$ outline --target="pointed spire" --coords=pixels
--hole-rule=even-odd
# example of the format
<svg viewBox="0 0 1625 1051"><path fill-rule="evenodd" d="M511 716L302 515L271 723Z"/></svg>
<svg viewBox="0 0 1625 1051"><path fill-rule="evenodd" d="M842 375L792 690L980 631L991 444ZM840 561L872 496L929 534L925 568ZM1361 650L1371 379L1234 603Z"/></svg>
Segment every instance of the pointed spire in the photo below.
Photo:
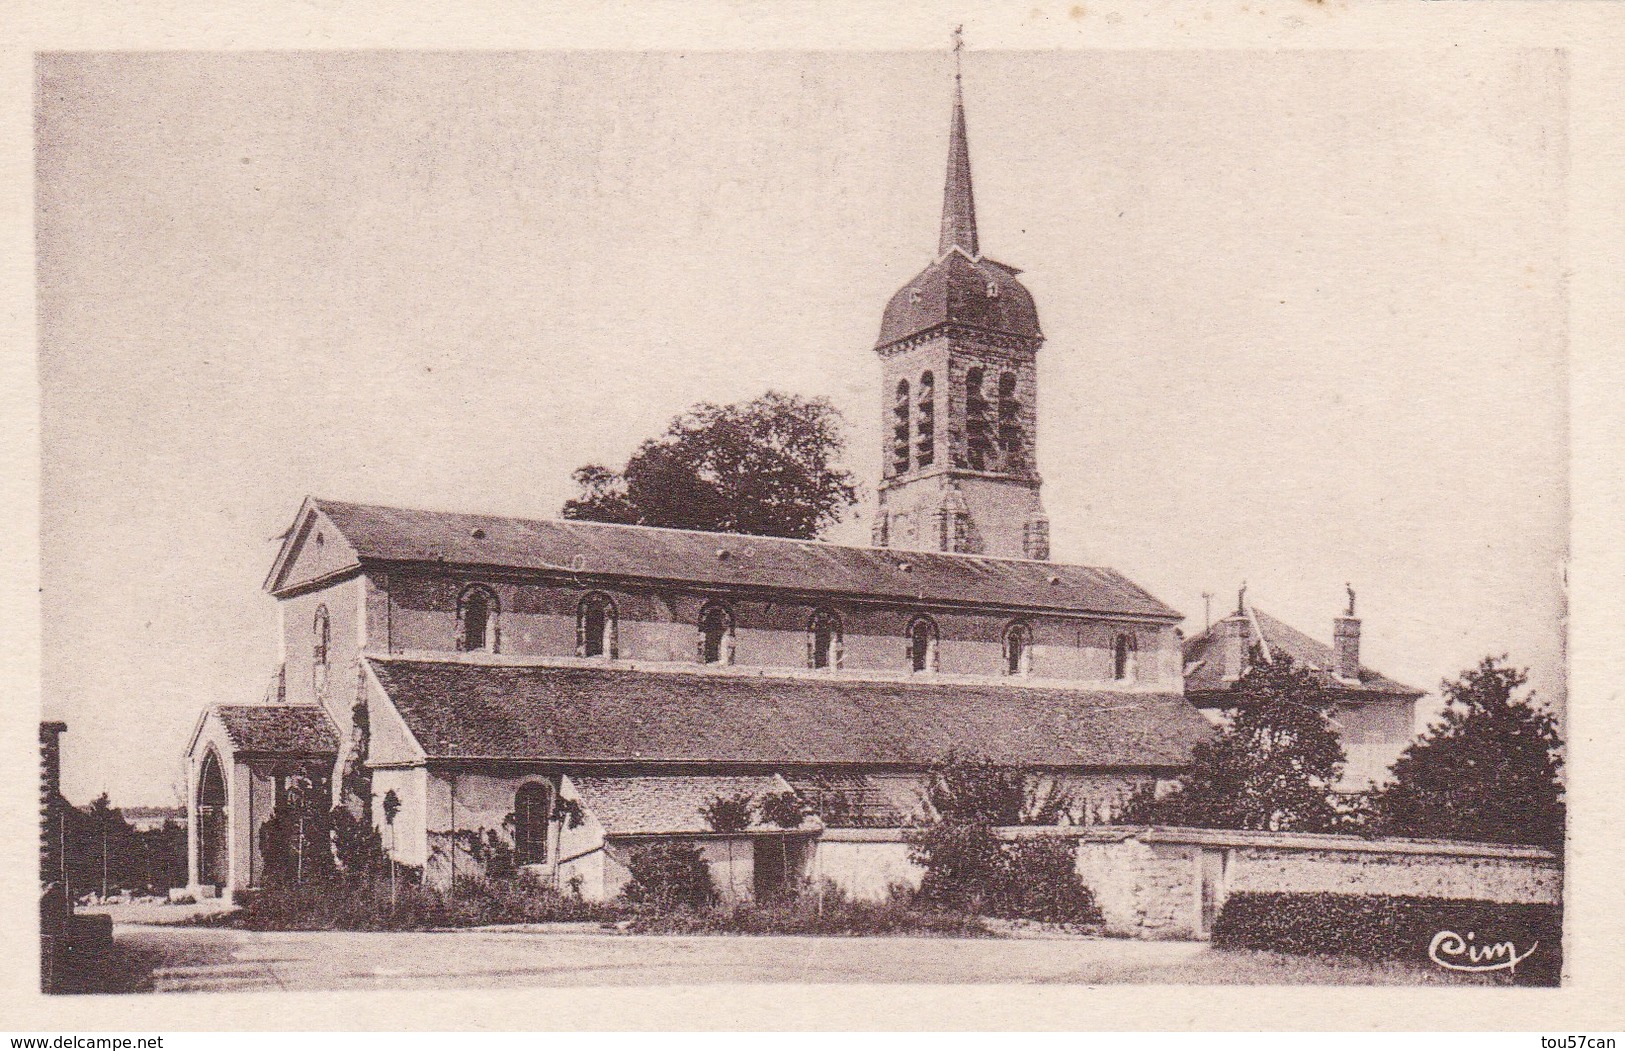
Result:
<svg viewBox="0 0 1625 1051"><path fill-rule="evenodd" d="M956 30L954 36L955 84L943 212L938 254L945 255L957 246L973 258L979 256L979 250L959 67L959 54L963 45L961 30Z"/></svg>

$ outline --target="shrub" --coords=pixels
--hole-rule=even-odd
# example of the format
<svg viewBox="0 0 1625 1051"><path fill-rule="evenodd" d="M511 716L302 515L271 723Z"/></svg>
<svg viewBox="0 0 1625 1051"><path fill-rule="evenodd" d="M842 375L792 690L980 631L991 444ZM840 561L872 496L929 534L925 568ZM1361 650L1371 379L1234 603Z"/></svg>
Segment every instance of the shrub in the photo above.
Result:
<svg viewBox="0 0 1625 1051"><path fill-rule="evenodd" d="M565 921L594 921L615 918L619 911L607 905L587 902L527 878L500 881L481 878L460 878L452 890L424 887L414 879L401 880L392 894L389 879L375 877L335 879L269 885L246 896L241 908L223 916L199 919L201 923L265 930L408 930Z"/></svg>
<svg viewBox="0 0 1625 1051"><path fill-rule="evenodd" d="M1075 873L1075 844L1043 839L1002 840L996 825L1052 824L1073 808L1071 800L1051 785L1044 793L1028 774L984 759L953 752L932 773L927 791L928 801L937 818L934 823L909 833L910 859L924 869L918 899L935 907L997 917L1084 924L1101 922L1091 891L1080 883Z"/></svg>
<svg viewBox="0 0 1625 1051"><path fill-rule="evenodd" d="M911 846L911 858L925 869L918 894L919 900L936 907L982 915L1057 923L1094 924L1102 921L1091 891L1080 882L1075 870L1076 847L1070 840L1036 839L1001 840L992 827L978 823L942 821L915 834Z"/></svg>
<svg viewBox="0 0 1625 1051"><path fill-rule="evenodd" d="M1008 912L995 914L1055 923L1080 924L1100 924L1103 918L1090 889L1081 882L1076 872L1077 846L1072 840L1042 839L1026 839L1003 844L1003 850L1010 860L1011 893Z"/></svg>
<svg viewBox="0 0 1625 1051"><path fill-rule="evenodd" d="M1429 947L1439 932L1452 931L1480 948L1511 941L1521 954L1535 947L1533 954L1505 973L1516 985L1559 985L1562 954L1562 906L1403 896L1353 895L1322 893L1242 893L1229 896L1212 929L1215 948L1264 950L1297 954L1346 954L1370 959L1407 961L1431 966Z"/></svg>
<svg viewBox="0 0 1625 1051"><path fill-rule="evenodd" d="M660 911L667 911L681 907L702 907L710 905L717 900L717 893L711 879L709 869L698 848L692 844L667 842L634 849L628 861L631 878L620 894L626 902Z"/></svg>
<svg viewBox="0 0 1625 1051"><path fill-rule="evenodd" d="M756 935L847 936L883 936L916 935L952 937L987 937L990 932L976 917L963 913L947 912L917 907L908 895L895 894L885 902L854 901L827 884L821 893L811 892L779 898L771 902L689 908L637 915L628 926L637 933L699 933Z"/></svg>

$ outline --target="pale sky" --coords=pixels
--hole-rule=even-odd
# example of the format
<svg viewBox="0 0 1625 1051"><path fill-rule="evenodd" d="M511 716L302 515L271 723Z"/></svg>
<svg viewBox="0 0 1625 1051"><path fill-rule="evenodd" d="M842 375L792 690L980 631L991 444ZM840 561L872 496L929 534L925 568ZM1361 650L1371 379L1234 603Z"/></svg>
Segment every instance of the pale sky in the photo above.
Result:
<svg viewBox="0 0 1625 1051"><path fill-rule="evenodd" d="M64 788L79 803L106 787L118 804L170 803L187 734L204 703L258 701L276 665L275 604L259 590L281 533L304 495L529 516L555 515L580 463L615 464L693 401L748 399L771 387L832 398L849 420L850 466L871 491L880 466L879 365L871 351L886 298L926 264L935 246L946 148L950 68L944 54L576 54L101 54L41 59L37 214L43 445L43 659L46 714L66 720ZM1177 52L966 53L965 95L983 251L1024 271L1049 342L1040 355L1039 458L1056 559L1115 566L1202 627L1204 590L1222 614L1243 578L1256 605L1327 641L1348 580L1359 590L1366 664L1424 689L1495 652L1531 667L1539 695L1560 703L1567 462L1562 235L1567 73L1557 52ZM831 538L864 542L868 504Z"/></svg>

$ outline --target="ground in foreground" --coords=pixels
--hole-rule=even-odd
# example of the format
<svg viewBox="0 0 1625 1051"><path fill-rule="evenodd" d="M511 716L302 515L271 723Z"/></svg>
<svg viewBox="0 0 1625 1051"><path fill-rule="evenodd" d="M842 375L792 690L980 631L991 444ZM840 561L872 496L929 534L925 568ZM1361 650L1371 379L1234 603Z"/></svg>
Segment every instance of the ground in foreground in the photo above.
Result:
<svg viewBox="0 0 1625 1051"><path fill-rule="evenodd" d="M123 924L115 932L130 991L297 990L639 985L696 985L720 983L902 983L1403 984L1456 982L1456 975L1409 966L1213 950L1203 943L1081 938L840 938L626 935L583 925L403 933L313 932L251 932L231 929Z"/></svg>

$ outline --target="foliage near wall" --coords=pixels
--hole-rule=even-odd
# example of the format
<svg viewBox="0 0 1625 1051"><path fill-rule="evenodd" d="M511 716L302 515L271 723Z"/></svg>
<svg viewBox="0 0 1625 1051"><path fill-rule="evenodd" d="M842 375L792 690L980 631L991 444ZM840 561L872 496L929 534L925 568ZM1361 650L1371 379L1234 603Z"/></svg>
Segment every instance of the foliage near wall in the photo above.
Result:
<svg viewBox="0 0 1625 1051"><path fill-rule="evenodd" d="M1429 948L1439 957L1459 964L1494 963L1508 958L1504 950L1493 956L1483 955L1508 942L1518 954L1530 953L1513 967L1481 971L1519 985L1559 985L1562 957L1562 911L1559 905L1513 904L1482 901L1418 897L1316 893L1240 893L1230 895L1216 920L1212 937L1215 948L1264 950L1305 955L1336 954L1437 966Z"/></svg>
<svg viewBox="0 0 1625 1051"><path fill-rule="evenodd" d="M1561 742L1555 717L1517 693L1527 683L1527 671L1508 667L1503 658L1486 658L1456 680L1441 685L1448 702L1442 718L1406 750L1395 765L1393 782L1376 795L1372 805L1374 826L1384 835L1560 846L1564 838L1565 810L1561 780Z"/></svg>
<svg viewBox="0 0 1625 1051"><path fill-rule="evenodd" d="M686 934L690 933L813 936L883 936L916 935L955 937L986 937L991 933L976 916L923 908L906 894L897 894L884 901L854 901L828 886L766 902L694 909L685 908L662 912L640 912L630 920L629 929L641 933Z"/></svg>
<svg viewBox="0 0 1625 1051"><path fill-rule="evenodd" d="M620 894L626 903L662 912L684 907L700 908L713 904L718 896L707 865L699 849L691 843L664 842L634 849L628 860L630 878Z"/></svg>
<svg viewBox="0 0 1625 1051"><path fill-rule="evenodd" d="M917 898L932 907L981 915L1080 924L1098 924L1102 918L1090 891L1076 875L1076 846L1072 842L1037 839L1006 841L995 830L1002 826L1055 823L1055 816L1069 810L1069 801L1052 796L1036 800L1025 772L1000 766L984 758L952 754L932 772L926 793L935 821L909 833L910 860L924 869Z"/></svg>
<svg viewBox="0 0 1625 1051"><path fill-rule="evenodd" d="M1142 793L1118 819L1125 823L1269 831L1330 832L1351 830L1352 816L1345 813L1333 795L1346 758L1336 729L1328 719L1334 698L1315 676L1278 651L1267 662L1256 644L1246 672L1233 685L1226 723L1213 739L1194 746L1191 765L1179 789L1159 800Z"/></svg>
<svg viewBox="0 0 1625 1051"><path fill-rule="evenodd" d="M613 918L619 912L611 906L587 902L537 881L522 878L506 880L461 877L450 891L421 885L417 870L403 870L394 886L386 875L351 878L330 877L306 882L273 884L246 894L243 906L214 922L254 930L408 930L565 921L589 921Z"/></svg>

